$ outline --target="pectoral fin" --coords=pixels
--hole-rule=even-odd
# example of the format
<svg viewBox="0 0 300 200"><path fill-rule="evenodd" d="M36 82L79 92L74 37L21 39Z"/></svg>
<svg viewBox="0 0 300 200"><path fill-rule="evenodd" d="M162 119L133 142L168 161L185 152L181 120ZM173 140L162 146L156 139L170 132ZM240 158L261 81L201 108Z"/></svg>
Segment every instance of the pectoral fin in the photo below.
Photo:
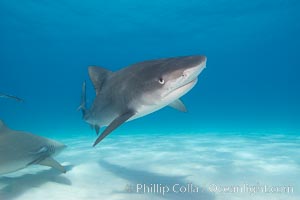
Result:
<svg viewBox="0 0 300 200"><path fill-rule="evenodd" d="M180 99L178 99L176 100L170 104L168 105L171 107L182 112L187 112L187 109L184 104Z"/></svg>
<svg viewBox="0 0 300 200"><path fill-rule="evenodd" d="M114 130L124 123L125 122L135 114L135 112L133 111L129 111L121 115L112 121L109 125L102 133L97 139L93 145L94 146L95 146L109 134Z"/></svg>
<svg viewBox="0 0 300 200"><path fill-rule="evenodd" d="M47 158L43 160L38 163L39 165L48 166L56 169L62 172L62 173L66 173L66 169L59 163L51 157L47 157Z"/></svg>

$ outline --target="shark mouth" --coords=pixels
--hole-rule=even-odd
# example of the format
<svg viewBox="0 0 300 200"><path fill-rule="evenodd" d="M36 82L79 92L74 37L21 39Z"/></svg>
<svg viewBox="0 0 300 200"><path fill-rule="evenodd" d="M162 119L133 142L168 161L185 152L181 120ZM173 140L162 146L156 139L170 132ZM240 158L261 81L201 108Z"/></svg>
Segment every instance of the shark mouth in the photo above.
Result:
<svg viewBox="0 0 300 200"><path fill-rule="evenodd" d="M174 96L178 96L178 98L179 98L185 94L189 91L194 87L198 80L197 76L196 78L189 82L173 90L172 90L165 95L164 94L164 98L172 98Z"/></svg>
<svg viewBox="0 0 300 200"><path fill-rule="evenodd" d="M197 83L198 79L199 78L196 78L191 81L181 86L174 90L174 91L184 89L190 87L188 86L193 86L191 88Z"/></svg>

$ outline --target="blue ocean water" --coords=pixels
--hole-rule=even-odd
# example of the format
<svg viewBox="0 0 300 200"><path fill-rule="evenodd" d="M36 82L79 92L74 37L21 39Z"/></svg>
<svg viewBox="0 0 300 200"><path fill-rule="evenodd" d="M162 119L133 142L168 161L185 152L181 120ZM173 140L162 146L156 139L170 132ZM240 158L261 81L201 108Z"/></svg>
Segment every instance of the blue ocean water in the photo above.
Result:
<svg viewBox="0 0 300 200"><path fill-rule="evenodd" d="M287 170L291 172L286 176L291 178L300 174L299 167L300 95L300 63L299 58L300 36L300 3L296 0L257 0L249 1L227 0L204 1L190 0L143 1L129 0L95 1L63 0L59 1L37 0L20 1L14 0L0 0L0 92L15 95L25 99L24 103L0 98L0 117L13 129L24 130L45 136L59 139L68 143L69 149L62 159L72 164L78 164L79 168L74 167L69 178L76 184L76 173L80 174L85 168L98 170L99 165L81 165L77 163L83 156L75 149L86 148L91 159L104 157L116 162L119 156L128 168L124 168L102 161L102 171L107 168L117 171L123 169L125 174L134 174L129 167L136 166L164 174L169 171L163 168L166 163L153 167L145 168L153 155L157 162L163 159L186 170L177 174L184 176L194 172L198 169L206 172L205 180L217 180L208 174L216 170L227 171L231 165L221 158L227 158L231 161L237 158L229 156L228 152L242 150L245 144L250 143L239 156L244 158L238 166L261 165L264 170L270 170L270 174L250 172L236 173L241 177L246 175L257 177L265 175L270 184L275 171L276 179L281 181ZM95 95L87 71L88 65L98 65L114 71L137 62L152 59L199 54L208 56L207 67L200 76L197 85L186 95L182 98L188 109L189 113L181 113L170 108L166 108L150 115L127 123L114 132L98 150L90 148L96 135L81 118L81 113L76 110L80 103L81 85L84 80L88 80L88 103L91 104ZM175 152L181 157L180 151L171 151L178 148L185 152L186 145L192 145L195 149L186 154L204 153L215 158L214 167L209 168L210 161L202 163L201 167L195 167L198 159L191 161L186 157L184 166L171 162ZM133 160L142 158L143 145L134 145L153 141L162 143L154 135L163 137L166 146L172 150L163 154L163 149L153 149L150 144L147 153L149 160L142 164ZM117 153L123 152L117 144L125 136L131 154L125 158ZM90 175L83 180L87 183L99 184ZM286 162L291 161L289 166L273 165L269 162ZM116 188L105 187L103 193L107 195ZM262 154L275 160L263 160L258 157ZM34 198L22 190L23 198ZM127 199L132 197L119 196L114 193L116 199ZM299 187L299 181L292 179L291 184ZM201 141L192 144L191 138L197 138ZM230 140L238 142L232 146L228 144ZM34 192L36 198L40 197L36 188ZM272 154L278 147L281 153ZM17 198L8 192L8 198ZM83 144L75 141L82 137ZM203 137L212 139L204 142ZM48 176L41 176L46 182ZM262 149L254 148L262 144ZM231 178L224 175L226 181ZM205 199L214 199L208 195ZM105 149L114 152L109 154ZM124 180L130 181L127 175ZM218 163L224 167L216 167ZM200 181L198 176L192 177ZM169 178L164 176L163 182ZM256 143L254 138L260 138ZM182 144L176 142L182 139ZM287 178L283 183L289 183ZM234 196L230 199L240 199ZM90 198L97 198L96 194ZM247 159L252 161L246 164Z"/></svg>

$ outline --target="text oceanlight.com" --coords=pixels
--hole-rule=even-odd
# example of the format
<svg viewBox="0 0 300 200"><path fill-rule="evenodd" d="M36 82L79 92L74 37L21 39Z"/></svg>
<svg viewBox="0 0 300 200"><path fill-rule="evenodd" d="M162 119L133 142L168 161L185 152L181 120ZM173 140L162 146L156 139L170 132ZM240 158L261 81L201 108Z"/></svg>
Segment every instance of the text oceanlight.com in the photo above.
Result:
<svg viewBox="0 0 300 200"><path fill-rule="evenodd" d="M136 193L153 194L157 194L164 195L170 193L199 193L203 192L220 193L247 193L251 194L260 193L294 193L294 186L285 186L267 185L256 183L258 184L246 184L246 183L239 185L227 185L209 184L201 187L191 183L185 184L176 184L176 183L172 185L156 184L144 184L126 185L126 191Z"/></svg>

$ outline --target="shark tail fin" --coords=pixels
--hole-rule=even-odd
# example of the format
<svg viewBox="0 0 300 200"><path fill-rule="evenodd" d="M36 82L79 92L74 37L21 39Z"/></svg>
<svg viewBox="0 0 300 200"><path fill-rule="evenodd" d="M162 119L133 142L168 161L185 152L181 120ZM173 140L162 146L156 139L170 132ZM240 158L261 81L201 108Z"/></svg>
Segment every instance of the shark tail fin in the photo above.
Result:
<svg viewBox="0 0 300 200"><path fill-rule="evenodd" d="M81 101L81 103L79 107L78 106L78 110L81 110L82 112L83 118L85 115L87 110L86 107L86 81L84 81L82 85Z"/></svg>

